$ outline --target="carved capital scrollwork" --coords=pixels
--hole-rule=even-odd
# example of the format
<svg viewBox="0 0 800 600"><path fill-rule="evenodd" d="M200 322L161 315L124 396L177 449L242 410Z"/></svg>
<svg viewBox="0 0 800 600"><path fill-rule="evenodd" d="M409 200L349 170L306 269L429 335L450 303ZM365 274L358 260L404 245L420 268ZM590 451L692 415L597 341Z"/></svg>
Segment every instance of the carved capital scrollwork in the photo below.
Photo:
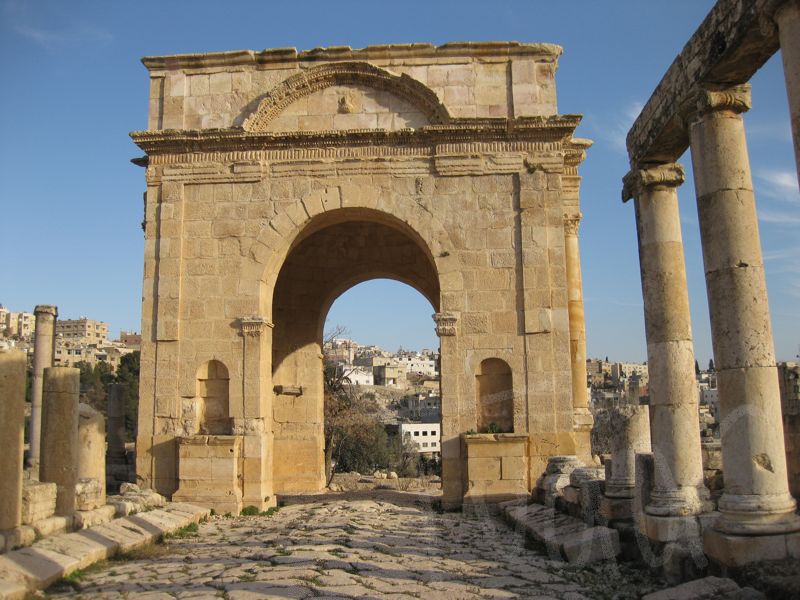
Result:
<svg viewBox="0 0 800 600"><path fill-rule="evenodd" d="M447 336L452 336L456 335L456 330L457 316L451 313L435 313L432 317L436 324L436 332L438 337Z"/></svg>
<svg viewBox="0 0 800 600"><path fill-rule="evenodd" d="M691 122L692 118L701 116L710 112L721 111L732 111L738 114L748 111L751 107L751 85L743 84L717 89L702 89L698 91L689 107L690 114L687 121Z"/></svg>
<svg viewBox="0 0 800 600"><path fill-rule="evenodd" d="M565 235L570 236L577 236L579 229L579 225L582 218L581 212L576 214L564 214L564 227Z"/></svg>
<svg viewBox="0 0 800 600"><path fill-rule="evenodd" d="M641 169L635 169L630 171L623 179L623 189L622 196L623 202L641 195L646 188L655 186L676 187L681 185L685 180L685 174L683 166L678 163L668 163Z"/></svg>
<svg viewBox="0 0 800 600"><path fill-rule="evenodd" d="M274 327L274 324L268 321L264 317L258 316L247 316L239 318L239 322L241 329L241 335L247 337L256 337L260 336L264 329Z"/></svg>

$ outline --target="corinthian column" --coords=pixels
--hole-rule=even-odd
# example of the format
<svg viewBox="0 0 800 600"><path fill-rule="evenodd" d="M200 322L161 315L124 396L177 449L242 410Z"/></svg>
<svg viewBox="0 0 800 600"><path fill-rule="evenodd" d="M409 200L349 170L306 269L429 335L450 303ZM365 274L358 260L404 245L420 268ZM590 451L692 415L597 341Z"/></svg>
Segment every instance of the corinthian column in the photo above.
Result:
<svg viewBox="0 0 800 600"><path fill-rule="evenodd" d="M758 534L783 533L800 529L800 520L794 515L795 503L788 490L779 389L757 218L742 113L750 108L750 86L743 85L705 91L699 94L689 129L698 210L720 403L722 454L725 477L725 491L719 502L720 517L714 526L718 531L733 534Z"/></svg>
<svg viewBox="0 0 800 600"><path fill-rule="evenodd" d="M665 517L694 515L704 511L709 494L704 485L698 419L698 394L695 376L691 324L678 201L677 188L684 180L683 166L677 164L665 164L631 172L625 178L624 199L635 197L636 217L650 379L649 386L651 413L651 440L655 466L653 487L650 503L644 508L648 514Z"/></svg>
<svg viewBox="0 0 800 600"><path fill-rule="evenodd" d="M582 215L578 213L570 215L565 215L564 221L565 243L565 256L567 279L570 349L574 422L576 431L590 431L592 424L592 418L589 408L587 387L586 350L584 307L582 292L582 279L578 233L579 225Z"/></svg>
<svg viewBox="0 0 800 600"><path fill-rule="evenodd" d="M38 477L40 456L43 384L43 372L45 368L52 367L55 347L55 322L58 314L56 306L48 305L37 305L34 310L36 330L34 340L34 349L30 427L30 450L28 462L34 477Z"/></svg>

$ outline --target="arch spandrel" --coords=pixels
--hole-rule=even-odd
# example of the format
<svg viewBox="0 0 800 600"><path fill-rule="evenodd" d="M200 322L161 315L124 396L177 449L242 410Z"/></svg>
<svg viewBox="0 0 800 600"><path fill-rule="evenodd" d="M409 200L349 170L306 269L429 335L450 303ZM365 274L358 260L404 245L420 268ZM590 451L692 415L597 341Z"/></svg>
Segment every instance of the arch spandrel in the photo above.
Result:
<svg viewBox="0 0 800 600"><path fill-rule="evenodd" d="M313 94L335 86L341 86L354 91L367 89L385 93L405 103L425 118L428 124L445 124L451 119L448 111L433 91L422 83L405 74L397 75L369 63L352 61L326 64L303 71L288 78L265 95L254 112L242 124L243 130L254 133L272 131L271 124L294 103ZM357 100L347 98L347 94L342 94L343 99L338 97L335 113L343 117L341 121L347 121L346 117L353 113ZM408 119L408 125L420 124L417 119ZM375 128L381 128L376 121ZM356 129L369 127L351 127ZM321 124L320 129L327 128ZM357 119L352 123L357 124Z"/></svg>

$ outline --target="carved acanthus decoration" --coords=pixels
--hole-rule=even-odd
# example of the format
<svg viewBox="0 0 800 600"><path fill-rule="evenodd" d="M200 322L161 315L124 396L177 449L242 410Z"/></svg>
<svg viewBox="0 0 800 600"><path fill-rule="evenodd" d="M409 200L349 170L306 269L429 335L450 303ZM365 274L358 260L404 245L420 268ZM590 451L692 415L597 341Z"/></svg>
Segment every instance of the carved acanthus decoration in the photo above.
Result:
<svg viewBox="0 0 800 600"><path fill-rule="evenodd" d="M565 235L570 236L577 236L579 229L579 225L582 218L581 212L576 214L564 214L564 227Z"/></svg>
<svg viewBox="0 0 800 600"><path fill-rule="evenodd" d="M269 123L293 102L314 92L336 85L361 85L374 89L386 91L407 101L421 111L428 119L431 124L444 124L450 120L449 113L432 90L420 82L404 74L399 76L365 62L336 62L315 67L299 73L285 80L265 95L255 112L242 125L247 132L262 132L267 130ZM339 110L347 106L348 98L344 97L344 105L340 99Z"/></svg>
<svg viewBox="0 0 800 600"><path fill-rule="evenodd" d="M246 317L241 317L239 320L242 335L246 337L259 337L265 328L271 328L275 325L264 318L260 316L248 316Z"/></svg>
<svg viewBox="0 0 800 600"><path fill-rule="evenodd" d="M694 98L693 106L689 105L689 113L687 122L691 122L692 118L696 116L700 116L709 112L725 110L741 113L748 111L751 107L751 87L748 83L719 89L701 89Z"/></svg>
<svg viewBox="0 0 800 600"><path fill-rule="evenodd" d="M683 166L678 163L668 163L643 169L631 170L623 179L623 189L622 196L623 202L640 196L647 187L657 186L676 187L681 185L685 179L685 174Z"/></svg>
<svg viewBox="0 0 800 600"><path fill-rule="evenodd" d="M456 330L457 316L451 313L435 313L432 317L436 324L436 332L438 337L447 336L456 336Z"/></svg>

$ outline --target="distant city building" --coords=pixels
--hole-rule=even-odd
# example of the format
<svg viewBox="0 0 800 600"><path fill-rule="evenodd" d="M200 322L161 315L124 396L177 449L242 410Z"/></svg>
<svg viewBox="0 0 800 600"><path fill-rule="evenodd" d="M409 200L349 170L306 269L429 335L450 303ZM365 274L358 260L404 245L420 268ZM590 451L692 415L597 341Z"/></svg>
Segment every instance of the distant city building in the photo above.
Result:
<svg viewBox="0 0 800 600"><path fill-rule="evenodd" d="M128 348L139 350L141 346L141 334L133 331L121 330L119 338L119 342Z"/></svg>
<svg viewBox="0 0 800 600"><path fill-rule="evenodd" d="M406 397L408 408L408 416L412 419L419 420L425 422L438 422L441 418L441 399L437 391L427 390L426 391L408 396Z"/></svg>
<svg viewBox="0 0 800 600"><path fill-rule="evenodd" d="M108 342L108 323L94 320L83 317L78 319L56 320L56 336L75 343L90 344L102 344Z"/></svg>
<svg viewBox="0 0 800 600"><path fill-rule="evenodd" d="M796 415L800 414L800 365L796 362L783 362L778 364L779 385L780 389L782 411L784 416L789 415Z"/></svg>
<svg viewBox="0 0 800 600"><path fill-rule="evenodd" d="M417 445L418 452L422 454L433 453L439 453L441 450L440 437L441 439L441 429L439 423L400 423L400 435L406 440L406 436Z"/></svg>
<svg viewBox="0 0 800 600"><path fill-rule="evenodd" d="M345 382L355 385L374 385L374 379L372 369L365 367L357 366L350 364L345 364L339 363L337 366L337 373L341 376L343 375Z"/></svg>
<svg viewBox="0 0 800 600"><path fill-rule="evenodd" d="M406 386L406 373L405 368L395 364L388 364L373 367L374 384L391 387L397 387L402 388Z"/></svg>

